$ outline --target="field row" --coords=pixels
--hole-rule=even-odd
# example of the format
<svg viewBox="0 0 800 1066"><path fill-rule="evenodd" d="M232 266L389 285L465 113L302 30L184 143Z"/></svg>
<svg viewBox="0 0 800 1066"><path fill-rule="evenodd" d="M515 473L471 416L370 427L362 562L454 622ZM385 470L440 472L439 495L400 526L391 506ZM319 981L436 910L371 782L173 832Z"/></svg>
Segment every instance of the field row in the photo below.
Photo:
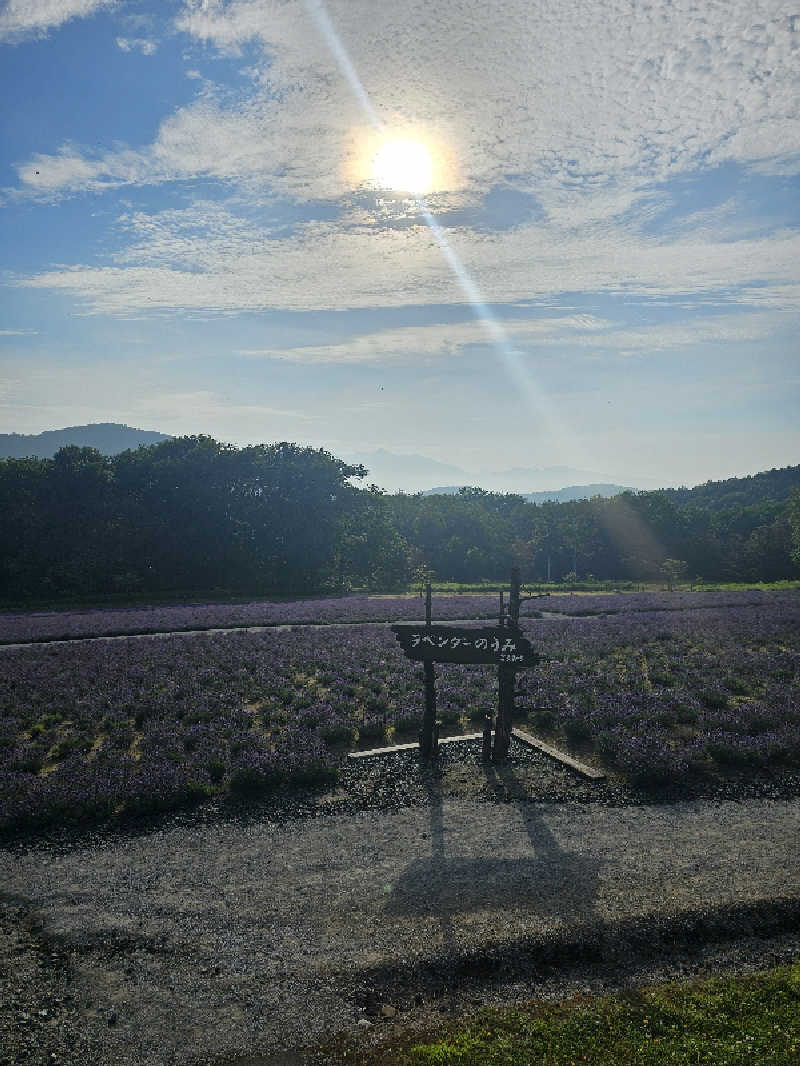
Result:
<svg viewBox="0 0 800 1066"><path fill-rule="evenodd" d="M239 604L196 604L59 611L0 613L0 644L110 635L253 626L342 622L416 621L424 617L424 604L420 596L368 596L364 595L281 602L262 600ZM701 609L712 607L755 605L768 606L784 597L787 603L796 601L797 591L775 592L753 589L737 591L713 590L692 593L674 592L545 595L523 601L522 615L532 616L542 611L581 616L634 611ZM496 617L499 612L499 594L433 596L433 617L435 621Z"/></svg>
<svg viewBox="0 0 800 1066"><path fill-rule="evenodd" d="M64 819L75 820L166 809L221 793L253 794L286 782L331 777L349 745L376 745L387 738L415 739L421 720L421 668L404 659L390 631L381 627L302 627L295 630L216 633L4 649L0 685L0 828L8 831ZM518 676L519 708L535 731L587 752L639 785L678 783L691 777L800 765L800 594L775 592L737 606L674 610L629 608L633 596L616 596L618 611L605 617L525 619L523 629L538 651L556 661ZM496 702L496 671L487 667L441 666L437 688L439 717L452 732L480 721Z"/></svg>

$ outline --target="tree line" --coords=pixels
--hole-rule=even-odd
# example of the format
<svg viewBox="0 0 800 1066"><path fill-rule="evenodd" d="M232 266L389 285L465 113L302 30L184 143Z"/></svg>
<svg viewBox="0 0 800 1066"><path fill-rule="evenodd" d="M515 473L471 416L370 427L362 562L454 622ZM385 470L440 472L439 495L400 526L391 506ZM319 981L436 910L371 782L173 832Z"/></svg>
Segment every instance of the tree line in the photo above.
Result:
<svg viewBox="0 0 800 1066"><path fill-rule="evenodd" d="M386 495L373 486L360 487L369 473L323 450L286 443L235 448L202 435L173 439L108 457L89 447L65 446L51 459L29 458L0 460L0 598L9 601L114 595L164 595L193 591L250 594L293 594L363 587L388 590L405 587L415 574L431 571L437 579L464 583L506 577L512 565L520 566L523 581L649 580L685 576L713 580L772 580L800 576L800 466L701 487L697 490L661 490L562 503L529 504L520 496L465 488L455 495Z"/></svg>

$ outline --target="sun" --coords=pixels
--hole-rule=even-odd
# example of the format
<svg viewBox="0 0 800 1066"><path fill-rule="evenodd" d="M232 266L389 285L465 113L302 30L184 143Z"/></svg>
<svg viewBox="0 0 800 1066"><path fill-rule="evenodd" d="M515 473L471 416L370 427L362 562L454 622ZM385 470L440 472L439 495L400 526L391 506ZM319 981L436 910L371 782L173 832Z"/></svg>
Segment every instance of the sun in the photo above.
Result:
<svg viewBox="0 0 800 1066"><path fill-rule="evenodd" d="M382 145L375 156L372 165L374 182L381 188L421 195L429 191L433 183L433 160L427 148L419 141L403 139L395 139Z"/></svg>

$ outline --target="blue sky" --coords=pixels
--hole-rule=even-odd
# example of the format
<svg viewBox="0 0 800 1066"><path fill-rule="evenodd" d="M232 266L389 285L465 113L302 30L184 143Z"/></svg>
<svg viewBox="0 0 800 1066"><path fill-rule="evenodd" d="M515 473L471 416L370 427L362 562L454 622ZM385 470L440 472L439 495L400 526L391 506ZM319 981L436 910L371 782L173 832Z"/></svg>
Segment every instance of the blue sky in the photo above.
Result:
<svg viewBox="0 0 800 1066"><path fill-rule="evenodd" d="M116 421L169 433L205 432L237 444L289 439L350 456L377 450L421 454L477 472L517 467L571 466L630 483L690 484L800 462L800 62L800 18L777 0L641 4L638 0L500 0L490 5L454 0L197 0L155 4L130 0L13 0L0 5L0 75L4 102L0 158L0 432L32 432L89 422ZM399 140L423 146L433 167L427 187L414 196L377 165L384 147Z"/></svg>

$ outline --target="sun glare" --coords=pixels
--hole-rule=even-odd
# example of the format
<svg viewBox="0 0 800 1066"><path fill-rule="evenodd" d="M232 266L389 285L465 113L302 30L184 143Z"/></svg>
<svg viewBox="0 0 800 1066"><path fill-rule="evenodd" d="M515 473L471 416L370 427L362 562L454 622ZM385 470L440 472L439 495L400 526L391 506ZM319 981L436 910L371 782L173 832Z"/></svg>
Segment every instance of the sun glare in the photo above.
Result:
<svg viewBox="0 0 800 1066"><path fill-rule="evenodd" d="M397 139L384 144L377 153L373 162L373 178L379 187L396 191L421 195L431 190L433 175L433 161L427 148L419 141Z"/></svg>

